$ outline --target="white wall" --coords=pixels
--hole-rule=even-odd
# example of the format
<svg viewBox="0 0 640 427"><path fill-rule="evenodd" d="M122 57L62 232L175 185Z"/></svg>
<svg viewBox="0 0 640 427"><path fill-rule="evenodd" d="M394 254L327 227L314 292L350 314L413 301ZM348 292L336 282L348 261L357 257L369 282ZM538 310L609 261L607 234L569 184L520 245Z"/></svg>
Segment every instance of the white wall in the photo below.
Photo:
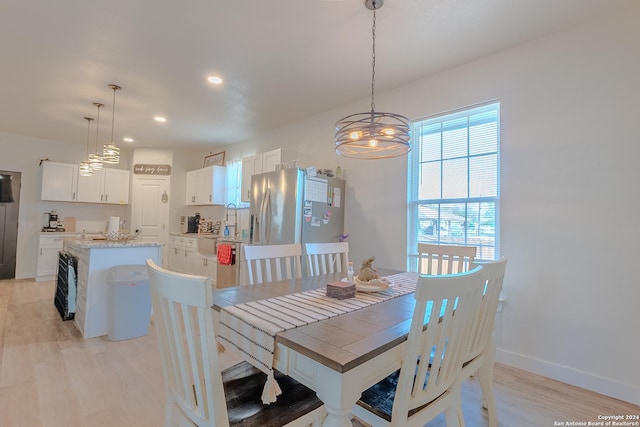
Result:
<svg viewBox="0 0 640 427"><path fill-rule="evenodd" d="M496 334L500 361L616 397L640 404L640 369L636 368L640 347L638 339L640 288L636 272L640 231L636 213L640 210L640 169L637 165L640 154L637 126L640 109L638 86L640 63L636 42L640 39L640 7L620 15L533 42L376 96L379 109L405 114L414 119L494 99L501 101L501 253L509 258L504 288L506 303L498 316ZM334 121L350 112L367 111L368 99L356 104L307 119L227 148L227 159L282 146L285 160L298 159L301 166L341 167L347 171L346 233L350 233L351 258L356 262L374 254L377 265L403 269L406 265L406 198L407 160L357 161L336 157L332 145Z"/></svg>
<svg viewBox="0 0 640 427"><path fill-rule="evenodd" d="M21 172L21 185L16 270L16 278L30 278L35 277L38 248L38 238L43 225L43 213L56 209L61 217L76 216L78 232L84 227L89 231L102 231L109 216L129 217L127 207L115 205L104 205L83 203L47 202L40 200L42 171L39 165L41 159L47 158L53 161L68 163L79 163L86 154L84 147L77 144L45 140L0 132L0 170ZM130 155L126 150L122 150L120 164L112 167L129 170Z"/></svg>

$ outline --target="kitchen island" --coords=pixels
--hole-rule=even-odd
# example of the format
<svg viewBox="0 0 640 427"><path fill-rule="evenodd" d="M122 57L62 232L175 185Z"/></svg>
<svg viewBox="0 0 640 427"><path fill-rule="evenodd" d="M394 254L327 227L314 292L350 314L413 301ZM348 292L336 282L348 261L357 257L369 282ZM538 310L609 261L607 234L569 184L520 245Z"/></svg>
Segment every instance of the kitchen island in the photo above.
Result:
<svg viewBox="0 0 640 427"><path fill-rule="evenodd" d="M108 305L109 297L107 281L109 273L111 267L123 265L145 265L147 259L152 259L157 265L162 265L162 243L132 240L125 242L117 242L102 240L92 240L73 237L66 237L63 243L63 250L78 258L77 279L77 296L75 322L85 339L108 334Z"/></svg>

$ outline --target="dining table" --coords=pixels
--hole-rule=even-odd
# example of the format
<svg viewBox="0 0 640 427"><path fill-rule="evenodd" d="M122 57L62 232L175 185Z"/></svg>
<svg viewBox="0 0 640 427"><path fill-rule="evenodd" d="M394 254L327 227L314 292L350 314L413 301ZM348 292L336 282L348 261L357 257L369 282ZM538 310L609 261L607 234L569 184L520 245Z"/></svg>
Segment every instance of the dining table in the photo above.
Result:
<svg viewBox="0 0 640 427"><path fill-rule="evenodd" d="M365 390L400 368L405 345L409 331L415 304L413 292L406 292L371 305L276 333L273 357L273 368L291 377L314 390L325 405L327 415L322 424L326 427L350 427L352 408ZM214 320L218 329L221 312L237 305L324 289L328 284L345 279L346 273L334 273L252 285L214 289L213 300ZM418 274L378 268L381 277L401 278L406 283L417 283Z"/></svg>

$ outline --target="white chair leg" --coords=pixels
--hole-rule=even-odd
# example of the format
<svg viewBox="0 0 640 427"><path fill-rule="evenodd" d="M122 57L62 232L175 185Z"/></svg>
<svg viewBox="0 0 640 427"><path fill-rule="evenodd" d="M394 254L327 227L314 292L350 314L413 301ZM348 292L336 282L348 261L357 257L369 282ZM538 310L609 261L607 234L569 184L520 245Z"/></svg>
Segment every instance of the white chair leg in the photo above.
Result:
<svg viewBox="0 0 640 427"><path fill-rule="evenodd" d="M485 360L478 372L478 377L482 391L482 395L483 407L487 409L488 413L489 427L497 427L497 412L495 399L493 391L493 371L495 356L495 344L491 339L487 351Z"/></svg>

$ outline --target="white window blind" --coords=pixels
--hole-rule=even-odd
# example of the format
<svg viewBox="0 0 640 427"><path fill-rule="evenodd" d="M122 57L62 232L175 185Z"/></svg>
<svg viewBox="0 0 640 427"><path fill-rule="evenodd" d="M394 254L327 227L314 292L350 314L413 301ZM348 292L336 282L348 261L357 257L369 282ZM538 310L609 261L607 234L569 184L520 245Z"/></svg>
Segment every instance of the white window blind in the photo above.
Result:
<svg viewBox="0 0 640 427"><path fill-rule="evenodd" d="M499 255L499 193L500 103L490 103L413 122L412 134L412 150L409 157L409 170L408 253L416 256L418 242L470 246L478 246L477 257L484 259L496 259ZM410 257L408 264L415 270L415 258Z"/></svg>

